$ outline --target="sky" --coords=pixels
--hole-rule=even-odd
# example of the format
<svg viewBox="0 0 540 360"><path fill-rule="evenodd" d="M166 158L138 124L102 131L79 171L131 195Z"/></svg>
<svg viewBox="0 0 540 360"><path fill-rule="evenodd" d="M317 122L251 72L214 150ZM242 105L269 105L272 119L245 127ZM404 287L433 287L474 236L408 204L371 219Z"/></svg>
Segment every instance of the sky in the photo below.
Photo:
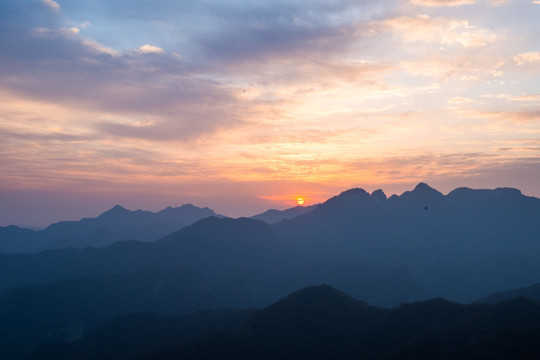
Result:
<svg viewBox="0 0 540 360"><path fill-rule="evenodd" d="M157 210L186 203L209 207L227 216L250 216L270 208L285 209L296 205L296 197L305 197L305 205L315 204L354 186L398 195L422 181L444 193L461 186L476 188L515 187L530 196L540 196L540 1L524 0L296 0L200 0L196 1L150 0L1 0L0 5L0 226L11 224L44 226L56 221L93 217L119 203L129 209Z"/></svg>

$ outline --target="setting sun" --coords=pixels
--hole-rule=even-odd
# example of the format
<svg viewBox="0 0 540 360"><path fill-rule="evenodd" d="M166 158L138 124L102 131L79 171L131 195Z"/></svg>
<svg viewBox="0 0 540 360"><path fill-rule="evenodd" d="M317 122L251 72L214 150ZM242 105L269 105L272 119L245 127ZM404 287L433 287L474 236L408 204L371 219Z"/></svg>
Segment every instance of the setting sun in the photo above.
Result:
<svg viewBox="0 0 540 360"><path fill-rule="evenodd" d="M297 201L298 205L303 205L305 201L304 198L297 198Z"/></svg>

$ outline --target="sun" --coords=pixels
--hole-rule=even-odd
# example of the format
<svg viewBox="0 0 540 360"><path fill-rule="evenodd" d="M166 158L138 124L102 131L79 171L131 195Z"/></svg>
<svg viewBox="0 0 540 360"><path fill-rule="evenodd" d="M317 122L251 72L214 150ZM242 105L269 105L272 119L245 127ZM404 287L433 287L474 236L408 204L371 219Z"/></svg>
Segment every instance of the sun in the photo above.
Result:
<svg viewBox="0 0 540 360"><path fill-rule="evenodd" d="M304 198L299 197L296 201L297 201L298 205L303 205L305 201Z"/></svg>

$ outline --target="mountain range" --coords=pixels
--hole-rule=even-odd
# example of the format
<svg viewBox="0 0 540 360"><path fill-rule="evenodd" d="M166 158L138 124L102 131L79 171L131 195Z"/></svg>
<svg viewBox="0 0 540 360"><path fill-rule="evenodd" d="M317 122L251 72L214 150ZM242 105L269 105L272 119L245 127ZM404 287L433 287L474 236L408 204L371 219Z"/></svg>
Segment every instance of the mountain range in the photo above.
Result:
<svg viewBox="0 0 540 360"><path fill-rule="evenodd" d="M97 247L107 246L117 241L124 240L152 241L209 216L223 216L217 214L209 208L200 208L189 204L174 208L168 207L158 212L154 212L139 210L131 211L117 205L95 218L87 218L77 221L64 221L53 224L42 230L35 231L14 226L0 227L0 253L33 253L49 249Z"/></svg>
<svg viewBox="0 0 540 360"><path fill-rule="evenodd" d="M536 282L540 276L540 264L537 260L540 254L540 199L524 196L518 190L505 188L490 190L457 189L445 196L421 182L413 191L388 198L379 190L370 194L361 189L352 189L330 199L304 214L272 224L245 218L236 219L208 217L150 243L130 240L99 248L51 250L35 254L0 254L0 268L6 276L0 277L0 289L27 284L43 283L95 275L130 272L145 266L190 266L211 279L233 273L246 275L233 277L261 281L265 285L252 283L255 299L271 292L267 287L281 277L288 277L286 283L295 283L297 278L304 278L296 286L300 287L307 281L322 280L313 275L318 269L323 280L332 282L344 278L344 290L357 297L364 298L353 283L356 278L339 274L368 268L379 269L372 274L393 273L388 280L399 278L418 298L439 296L455 301L471 301L490 292L524 286ZM138 214L116 207L97 218L51 225L46 231L69 234L71 226L78 228L83 224L104 223L117 214ZM374 293L370 303L389 306L410 298L396 299L394 303L380 303ZM292 286L267 299L267 303L293 290ZM369 283L365 271L361 276Z"/></svg>
<svg viewBox="0 0 540 360"><path fill-rule="evenodd" d="M158 212L153 212L140 210L132 211L118 205L94 218L85 218L78 221L64 221L52 224L44 229L38 230L13 226L0 227L0 253L34 253L46 250L68 248L103 247L122 240L153 241L180 229L204 218L213 216L221 218L226 217L208 208L200 208L190 204L186 204L179 207L168 207ZM271 224L303 214L315 209L316 205L303 207L299 206L283 210L272 209L260 214L250 217Z"/></svg>
<svg viewBox="0 0 540 360"><path fill-rule="evenodd" d="M388 197L380 190L369 193L361 189L350 189L298 215L291 210L281 221L242 218L237 219L209 216L151 242L128 240L101 247L67 248L30 254L0 254L0 333L7 335L3 341L0 335L0 351L27 354L38 344L84 337L109 320L128 311L148 311L163 315L180 315L196 310L208 309L266 307L298 289L323 283L330 284L371 305L385 308L396 307L402 303L437 298L463 303L474 301L494 292L524 287L540 281L540 199L523 195L519 190L507 188L484 190L460 188L445 195L421 182L411 191ZM33 323L46 323L56 313L64 314L56 322L36 328L36 335L26 340L7 336L18 332L9 330L19 325L24 328ZM93 307L107 316L94 319L86 309ZM137 289L133 289L137 277L147 279ZM124 211L120 208L113 208L108 216ZM156 289L165 289L152 301ZM86 287L94 289L91 294L81 291Z"/></svg>

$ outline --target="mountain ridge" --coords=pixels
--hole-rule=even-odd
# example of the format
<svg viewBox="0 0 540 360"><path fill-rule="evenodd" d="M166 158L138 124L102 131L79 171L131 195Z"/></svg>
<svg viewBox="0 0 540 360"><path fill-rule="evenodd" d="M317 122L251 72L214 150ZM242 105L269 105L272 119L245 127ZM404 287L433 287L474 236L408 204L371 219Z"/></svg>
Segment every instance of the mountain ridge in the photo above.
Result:
<svg viewBox="0 0 540 360"><path fill-rule="evenodd" d="M232 256L240 255L243 260L240 264L250 271L259 268L271 268L270 264L280 258L284 265L276 272L291 271L301 272L315 264L363 264L381 269L386 266L396 269L404 267L423 289L431 289L425 296L443 296L452 300L471 301L486 293L522 286L535 282L540 274L540 267L534 259L537 253L540 257L540 244L537 240L540 233L540 199L525 196L513 189L475 190L462 188L458 191L442 196L426 184L418 184L407 196L387 198L383 191L375 191L371 194L361 189L351 189L329 199L307 213L273 224L267 224L244 218L219 221L211 218L200 223L195 222L183 232L176 232L174 236L194 240L177 242L168 252L165 239L157 241L155 246L148 247L133 243L125 243L101 250L50 252L39 255L11 257L0 254L0 267L16 275L0 281L0 288L37 281L53 281L61 279L57 273L44 271L34 274L29 273L30 264L46 261L38 268L57 268L69 254L75 254L88 269L78 273L77 263L70 274L96 275L95 270L90 271L91 262L83 259L88 256L104 259L119 255L121 251L140 252L138 261L128 266L125 260L103 268L130 272L134 266L157 264L160 258L167 259L164 264L177 264L173 261L191 261L189 257L181 256L174 260L171 254L176 251L193 254L193 258L206 259L205 249L220 248L225 252L214 251L212 256L218 264L234 263ZM472 275L468 277L457 273L455 278L448 277L449 269ZM426 202L423 193L434 195L437 203ZM261 239L262 249L257 249L251 239ZM222 238L221 242L208 242L203 246L207 240ZM154 258L147 264L141 259ZM19 268L19 264L26 263L25 268ZM205 241L197 243L200 237ZM118 264L126 264L122 269Z"/></svg>
<svg viewBox="0 0 540 360"><path fill-rule="evenodd" d="M307 213L315 209L319 204L314 204L316 205L304 206L299 205L295 207L283 210L271 209L259 214L254 215L249 218L263 221L270 224L273 224L281 221L290 219Z"/></svg>
<svg viewBox="0 0 540 360"><path fill-rule="evenodd" d="M33 253L45 250L66 248L70 247L81 248L90 246L97 247L105 246L117 241L131 239L143 241L153 241L174 231L182 228L208 216L223 216L206 207L200 208L190 204L185 204L179 207L168 207L156 212L140 210L129 210L121 206L117 205L93 218L85 218L75 221L61 221L50 225L42 230L35 231L11 226L0 228L0 253L15 253L20 252Z"/></svg>

